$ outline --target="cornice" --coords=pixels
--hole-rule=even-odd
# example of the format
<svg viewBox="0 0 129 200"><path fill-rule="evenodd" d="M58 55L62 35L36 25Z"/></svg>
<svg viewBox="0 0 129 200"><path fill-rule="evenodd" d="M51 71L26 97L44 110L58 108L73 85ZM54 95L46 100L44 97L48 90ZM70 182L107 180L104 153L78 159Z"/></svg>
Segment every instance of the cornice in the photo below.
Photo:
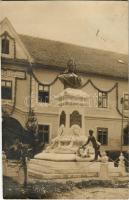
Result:
<svg viewBox="0 0 129 200"><path fill-rule="evenodd" d="M118 80L123 80L128 81L128 77L123 77L115 76L115 74L109 76L109 75L102 74L90 72L80 71L78 69L78 73L81 75L84 75L97 77L109 79ZM48 65L41 63L31 63L31 65L34 69L39 68L46 69L50 71L59 71L60 73L64 71L65 69L65 67L58 66L52 65ZM1 61L1 63L4 64L12 64L21 65L26 67L30 67L30 63L26 60L22 59L18 59L4 58L2 56Z"/></svg>

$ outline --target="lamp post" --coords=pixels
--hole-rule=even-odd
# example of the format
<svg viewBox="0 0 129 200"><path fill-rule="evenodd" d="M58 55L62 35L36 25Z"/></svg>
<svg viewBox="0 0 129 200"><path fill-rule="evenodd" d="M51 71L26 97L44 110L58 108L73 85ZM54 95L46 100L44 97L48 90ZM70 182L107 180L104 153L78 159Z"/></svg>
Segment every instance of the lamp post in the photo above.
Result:
<svg viewBox="0 0 129 200"><path fill-rule="evenodd" d="M122 107L122 115L121 128L121 152L122 152L123 138L123 124L124 116L123 118L124 106L124 99L125 98L121 97L121 102L120 100Z"/></svg>

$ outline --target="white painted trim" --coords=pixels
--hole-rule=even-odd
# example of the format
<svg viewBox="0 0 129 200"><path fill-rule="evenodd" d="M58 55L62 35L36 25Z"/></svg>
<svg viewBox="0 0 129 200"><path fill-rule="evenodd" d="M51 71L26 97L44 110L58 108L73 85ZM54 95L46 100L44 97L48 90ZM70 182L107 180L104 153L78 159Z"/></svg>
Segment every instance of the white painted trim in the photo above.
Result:
<svg viewBox="0 0 129 200"><path fill-rule="evenodd" d="M98 107L94 108L98 111L102 111L109 112L112 110L108 107L106 108L101 108Z"/></svg>
<svg viewBox="0 0 129 200"><path fill-rule="evenodd" d="M112 117L108 116L110 117L98 116L85 116L85 119L93 120L91 119L95 120L95 119L108 120L121 120L121 117L117 118L119 117ZM125 121L128 121L128 117L127 119L125 118L124 118Z"/></svg>
<svg viewBox="0 0 129 200"><path fill-rule="evenodd" d="M46 112L42 112L40 113L35 110L35 114L39 116L44 116L44 115L49 117L50 115L52 116L55 115L53 116L58 116L58 112L56 113L52 112L50 113ZM14 113L16 111L22 113L28 113L28 107L25 111L24 109L17 106L16 105Z"/></svg>
<svg viewBox="0 0 129 200"><path fill-rule="evenodd" d="M107 117L95 116L96 117L92 116L84 116L85 120L87 119L90 120L95 120L95 119L99 120L103 120L107 121L116 120L121 121L121 118L113 117L115 118L111 117ZM37 112L37 110L35 111L36 115L43 116L41 115L45 116L43 115L47 116L51 116L49 115L54 116L58 116L59 114L58 110L56 114L56 112L47 113L49 112ZM17 112L26 113L28 113L28 109L24 110L17 106L16 105L15 109ZM129 121L127 120L129 119L124 119L125 122Z"/></svg>

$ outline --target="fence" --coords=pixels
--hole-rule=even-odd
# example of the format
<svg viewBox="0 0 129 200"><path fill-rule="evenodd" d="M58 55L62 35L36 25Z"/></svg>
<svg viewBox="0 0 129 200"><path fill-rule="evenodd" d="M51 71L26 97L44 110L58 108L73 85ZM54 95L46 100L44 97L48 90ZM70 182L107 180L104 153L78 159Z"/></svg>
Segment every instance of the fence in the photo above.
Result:
<svg viewBox="0 0 129 200"><path fill-rule="evenodd" d="M27 167L28 165L28 161L26 157L25 158L24 166L23 163L21 161L17 160L8 160L6 157L5 153L3 152L2 160L3 162L3 176L7 176L12 178L19 183L24 185L25 186L27 185L28 179L28 171Z"/></svg>

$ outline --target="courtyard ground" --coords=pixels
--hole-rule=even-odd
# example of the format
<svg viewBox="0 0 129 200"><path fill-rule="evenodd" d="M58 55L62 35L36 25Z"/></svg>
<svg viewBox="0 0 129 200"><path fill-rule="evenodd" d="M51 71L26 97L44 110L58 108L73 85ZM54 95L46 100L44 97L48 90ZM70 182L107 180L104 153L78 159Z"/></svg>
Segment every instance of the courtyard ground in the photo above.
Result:
<svg viewBox="0 0 129 200"><path fill-rule="evenodd" d="M16 164L13 165L8 165L8 176L4 176L3 179L3 195L5 199L129 199L129 177L122 178L111 180L101 180L98 178L94 179L92 178L87 179L89 178L65 179L48 180L34 179L33 177L29 177L27 187L25 187L21 184L18 176L17 175L17 169ZM24 179L22 171L21 174L21 181L23 182Z"/></svg>
<svg viewBox="0 0 129 200"><path fill-rule="evenodd" d="M90 180L84 180L86 179L80 180L59 180L51 181L53 180L48 181L38 180L31 179L26 188L24 187L16 181L9 177L4 177L3 180L3 184L4 198L7 199L129 199L128 181L127 180L121 181L114 181Z"/></svg>
<svg viewBox="0 0 129 200"><path fill-rule="evenodd" d="M93 188L88 188L78 189L76 188L69 192L67 192L63 194L59 194L57 195L58 199L72 199L70 198L75 199L129 199L129 192L127 188L106 188L100 187L97 187Z"/></svg>

